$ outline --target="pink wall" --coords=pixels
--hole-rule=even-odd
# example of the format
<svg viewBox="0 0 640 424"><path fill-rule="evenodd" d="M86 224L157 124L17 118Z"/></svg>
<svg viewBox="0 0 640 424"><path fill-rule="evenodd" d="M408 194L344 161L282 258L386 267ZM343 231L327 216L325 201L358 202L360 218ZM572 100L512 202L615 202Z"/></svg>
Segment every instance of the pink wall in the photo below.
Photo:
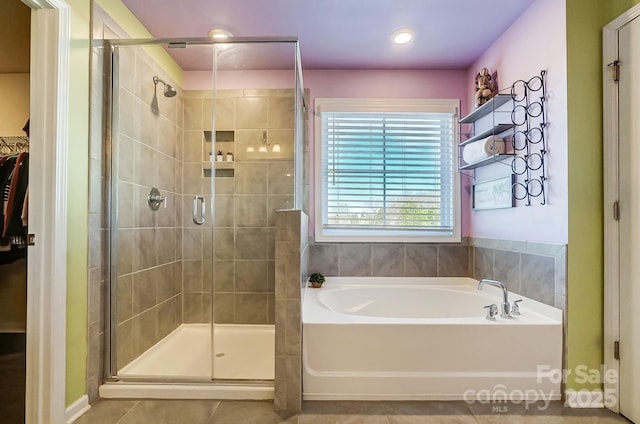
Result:
<svg viewBox="0 0 640 424"><path fill-rule="evenodd" d="M310 91L309 108L310 168L310 190L309 229L312 234L314 230L314 193L313 189L314 169L314 137L315 133L314 116L315 98L417 98L440 99L459 99L461 103L462 114L467 114L467 106L464 101L473 89L473 85L467 85L465 71L451 70L305 70L303 74L305 88ZM469 198L463 195L462 202L462 236L468 235L469 224L468 220Z"/></svg>
<svg viewBox="0 0 640 424"><path fill-rule="evenodd" d="M217 71L217 89L243 89L247 88L256 89L269 89L292 88L295 82L293 70L264 70L250 71ZM212 73L209 71L192 71L184 73L183 90L208 90L212 88Z"/></svg>
<svg viewBox="0 0 640 424"><path fill-rule="evenodd" d="M418 98L441 99L460 99L462 114L466 114L468 110L465 100L473 93L473 83L467 82L467 72L462 70L303 70L304 88L311 94L307 101L309 114L310 170L310 232L314 230L314 195L313 191L314 161L314 121L313 117L315 98ZM292 88L294 83L293 73L289 71L235 71L231 72L218 72L218 89L256 88ZM188 90L205 90L211 88L211 72L186 72L183 87ZM467 236L469 231L469 196L462 194L462 235ZM469 179L462 177L463 182Z"/></svg>
<svg viewBox="0 0 640 424"><path fill-rule="evenodd" d="M467 70L303 70L304 87L310 92L309 106L310 174L313 179L314 125L313 115L315 98L329 97L344 98L352 97L373 98L452 98L461 100L462 115L466 114L473 106L475 75L481 67L488 67L492 72L497 71L500 89L509 87L513 81L538 75L542 69L547 70L547 88L548 154L546 158L548 166L547 205L542 206L537 204L527 207L519 201L516 208L497 210L470 211L470 178L462 176L462 236L568 243L567 150L567 130L566 21L565 2L556 0L538 0ZM293 86L293 75L291 71L243 71L218 73L218 87L230 89L241 88L288 88ZM210 74L186 73L184 89L210 89ZM476 181L483 181L505 175L505 166L491 165L476 170ZM311 181L310 229L313 229L313 181Z"/></svg>
<svg viewBox="0 0 640 424"><path fill-rule="evenodd" d="M547 91L548 153L545 158L548 165L548 204L543 206L536 203L528 207L518 201L515 209L470 211L470 236L503 239L568 243L568 212L567 107L566 24L565 2L556 0L538 0L468 69L466 85L473 84L477 72L483 67L498 72L499 89L507 88L516 80L526 80L540 73L543 69L547 71ZM475 181L481 181L505 175L504 166L496 164L477 169ZM473 95L467 95L467 106L473 107ZM463 196L469 196L467 186L463 191Z"/></svg>

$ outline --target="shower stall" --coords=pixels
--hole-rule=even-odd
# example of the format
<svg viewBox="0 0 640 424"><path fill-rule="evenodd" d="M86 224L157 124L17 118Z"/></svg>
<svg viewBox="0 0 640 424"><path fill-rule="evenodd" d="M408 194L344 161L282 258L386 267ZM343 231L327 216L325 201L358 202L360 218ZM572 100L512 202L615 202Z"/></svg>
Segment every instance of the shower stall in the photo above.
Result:
<svg viewBox="0 0 640 424"><path fill-rule="evenodd" d="M213 39L131 40L106 40L103 45L105 105L106 216L108 220L108 288L106 311L105 385L100 388L104 397L118 397L118 391L144 386L144 396L152 395L154 386L166 392L195 386L202 397L270 398L273 394L274 367L275 277L275 210L301 208L303 193L304 97L297 39L232 39L221 41ZM159 63L169 55L182 66L183 81L174 80ZM141 396L135 391L128 396Z"/></svg>

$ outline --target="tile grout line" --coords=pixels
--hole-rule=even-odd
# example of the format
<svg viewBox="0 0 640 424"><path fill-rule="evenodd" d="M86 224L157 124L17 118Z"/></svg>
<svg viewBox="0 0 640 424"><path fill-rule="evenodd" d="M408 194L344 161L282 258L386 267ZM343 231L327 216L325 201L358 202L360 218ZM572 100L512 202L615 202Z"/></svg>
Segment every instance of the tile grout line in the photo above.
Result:
<svg viewBox="0 0 640 424"><path fill-rule="evenodd" d="M140 404L140 400L136 400L134 405L123 414L114 424L118 424L123 422L122 420L128 415Z"/></svg>

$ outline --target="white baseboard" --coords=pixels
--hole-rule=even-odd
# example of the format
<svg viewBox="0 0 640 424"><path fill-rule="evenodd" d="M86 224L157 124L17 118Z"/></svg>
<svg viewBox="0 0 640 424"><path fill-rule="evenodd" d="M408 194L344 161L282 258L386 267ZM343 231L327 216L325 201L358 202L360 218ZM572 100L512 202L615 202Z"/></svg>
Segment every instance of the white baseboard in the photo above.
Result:
<svg viewBox="0 0 640 424"><path fill-rule="evenodd" d="M71 424L77 420L81 416L88 411L91 407L89 404L88 395L84 395L78 399L66 408L65 412L65 416L66 424Z"/></svg>

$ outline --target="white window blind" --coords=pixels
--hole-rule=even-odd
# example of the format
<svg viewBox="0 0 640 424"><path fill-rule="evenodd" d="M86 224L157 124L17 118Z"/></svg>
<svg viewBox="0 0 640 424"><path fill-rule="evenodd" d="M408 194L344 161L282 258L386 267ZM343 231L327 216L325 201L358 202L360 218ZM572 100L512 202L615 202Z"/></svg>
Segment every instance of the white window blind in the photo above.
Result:
<svg viewBox="0 0 640 424"><path fill-rule="evenodd" d="M322 146L320 166L322 170L321 227L317 239L332 235L340 237L359 236L369 238L381 237L386 242L385 236L398 237L451 237L457 233L457 174L455 148L454 112L376 111L371 112L347 111L324 111L320 108L320 117Z"/></svg>

